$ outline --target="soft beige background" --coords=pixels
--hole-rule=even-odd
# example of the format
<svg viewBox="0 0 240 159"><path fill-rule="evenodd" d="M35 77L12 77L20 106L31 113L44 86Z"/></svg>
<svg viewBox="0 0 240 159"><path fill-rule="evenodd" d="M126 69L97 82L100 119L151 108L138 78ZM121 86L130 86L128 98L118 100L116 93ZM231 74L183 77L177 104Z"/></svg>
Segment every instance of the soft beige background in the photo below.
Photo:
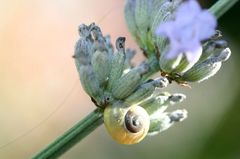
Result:
<svg viewBox="0 0 240 159"><path fill-rule="evenodd" d="M111 34L113 41L119 36L127 36L127 46L134 48L137 47L128 32L124 22L123 13L124 0L105 0L101 1L95 0L74 0L70 1L58 0L24 0L20 1L16 0L0 0L0 121L0 146L0 158L12 159L29 158L89 113L94 107L89 98L82 90L74 64L72 57L75 42L78 38L77 28L79 24L95 22L101 26L104 34ZM116 144L108 135L103 126L97 130L72 149L62 157L67 159L76 158L120 158L176 158L178 155L183 157L187 155L198 152L208 135L216 126L223 113L228 109L228 105L234 97L234 95L226 95L226 91L230 93L236 91L239 87L238 78L233 78L234 68L236 66L233 58L226 63L220 73L207 82L197 85L193 85L193 89L189 89L174 85L170 87L170 92L183 92L188 95L188 99L174 109L183 107L189 110L189 118L184 123L179 124L162 134L154 137L148 138L138 145L130 146L124 146ZM139 55L135 62L137 63L142 57Z"/></svg>

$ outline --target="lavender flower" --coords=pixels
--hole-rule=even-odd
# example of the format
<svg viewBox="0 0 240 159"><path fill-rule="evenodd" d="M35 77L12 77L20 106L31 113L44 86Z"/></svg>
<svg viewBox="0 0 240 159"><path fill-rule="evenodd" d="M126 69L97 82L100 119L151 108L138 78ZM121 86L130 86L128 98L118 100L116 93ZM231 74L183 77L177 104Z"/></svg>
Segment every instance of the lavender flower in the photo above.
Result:
<svg viewBox="0 0 240 159"><path fill-rule="evenodd" d="M179 7L176 12L176 16L175 20L162 23L157 29L155 34L165 36L169 39L170 44L170 48L166 55L166 58L171 59L178 57L178 55L184 54L189 62L193 63L197 62L201 55L202 51L201 41L206 40L215 33L216 21L215 17L206 10L202 10L199 5L195 0L189 0L182 3Z"/></svg>

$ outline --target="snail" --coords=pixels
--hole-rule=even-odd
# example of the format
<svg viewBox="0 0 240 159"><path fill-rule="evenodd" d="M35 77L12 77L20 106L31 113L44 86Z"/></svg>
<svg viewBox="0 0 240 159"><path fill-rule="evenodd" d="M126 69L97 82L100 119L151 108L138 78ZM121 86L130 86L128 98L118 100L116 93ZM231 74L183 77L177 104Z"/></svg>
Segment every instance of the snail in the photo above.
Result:
<svg viewBox="0 0 240 159"><path fill-rule="evenodd" d="M115 103L115 104L107 106L104 111L104 123L107 130L114 140L121 144L125 144L129 145L131 144L135 144L141 141L147 134L149 129L150 123L149 115L148 114L145 110L145 109L140 106L135 105L131 106L127 106L122 103Z"/></svg>

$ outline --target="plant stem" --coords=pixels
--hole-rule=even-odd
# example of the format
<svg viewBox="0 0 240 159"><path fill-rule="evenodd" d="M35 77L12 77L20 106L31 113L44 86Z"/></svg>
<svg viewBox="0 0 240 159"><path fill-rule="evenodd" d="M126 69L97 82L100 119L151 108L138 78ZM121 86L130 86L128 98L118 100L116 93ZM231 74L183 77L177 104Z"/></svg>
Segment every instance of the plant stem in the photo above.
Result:
<svg viewBox="0 0 240 159"><path fill-rule="evenodd" d="M104 111L99 108L97 108L82 120L79 122L77 124L67 131L44 149L33 157L33 159L49 159L56 158L60 156L67 151L76 144L89 134L92 132L99 126L103 123L103 112ZM220 0L214 4L209 10L218 18L219 18L235 4L238 0ZM151 69L148 74L144 76L144 79L146 79L157 72L159 70L155 69L158 68L158 62L151 61Z"/></svg>
<svg viewBox="0 0 240 159"><path fill-rule="evenodd" d="M103 123L103 110L99 108L97 108L82 120L75 125L52 143L32 158L35 159L48 159L57 158L60 156L76 144L89 134L92 132L99 126Z"/></svg>
<svg viewBox="0 0 240 159"><path fill-rule="evenodd" d="M219 0L208 10L212 13L217 17L217 19L219 18L225 13L233 6L235 5L233 4L235 4L240 0Z"/></svg>

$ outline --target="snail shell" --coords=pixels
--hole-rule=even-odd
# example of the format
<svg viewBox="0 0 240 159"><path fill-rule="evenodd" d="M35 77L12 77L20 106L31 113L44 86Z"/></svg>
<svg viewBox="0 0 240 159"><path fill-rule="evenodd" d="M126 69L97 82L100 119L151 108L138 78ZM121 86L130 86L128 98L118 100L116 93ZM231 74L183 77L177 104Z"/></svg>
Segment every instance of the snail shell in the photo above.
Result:
<svg viewBox="0 0 240 159"><path fill-rule="evenodd" d="M149 116L145 109L139 106L134 105L134 106L127 107L122 104L118 103L113 105L112 105L105 108L104 113L104 124L112 138L121 144L134 144L140 142L147 134L149 129L150 121Z"/></svg>

